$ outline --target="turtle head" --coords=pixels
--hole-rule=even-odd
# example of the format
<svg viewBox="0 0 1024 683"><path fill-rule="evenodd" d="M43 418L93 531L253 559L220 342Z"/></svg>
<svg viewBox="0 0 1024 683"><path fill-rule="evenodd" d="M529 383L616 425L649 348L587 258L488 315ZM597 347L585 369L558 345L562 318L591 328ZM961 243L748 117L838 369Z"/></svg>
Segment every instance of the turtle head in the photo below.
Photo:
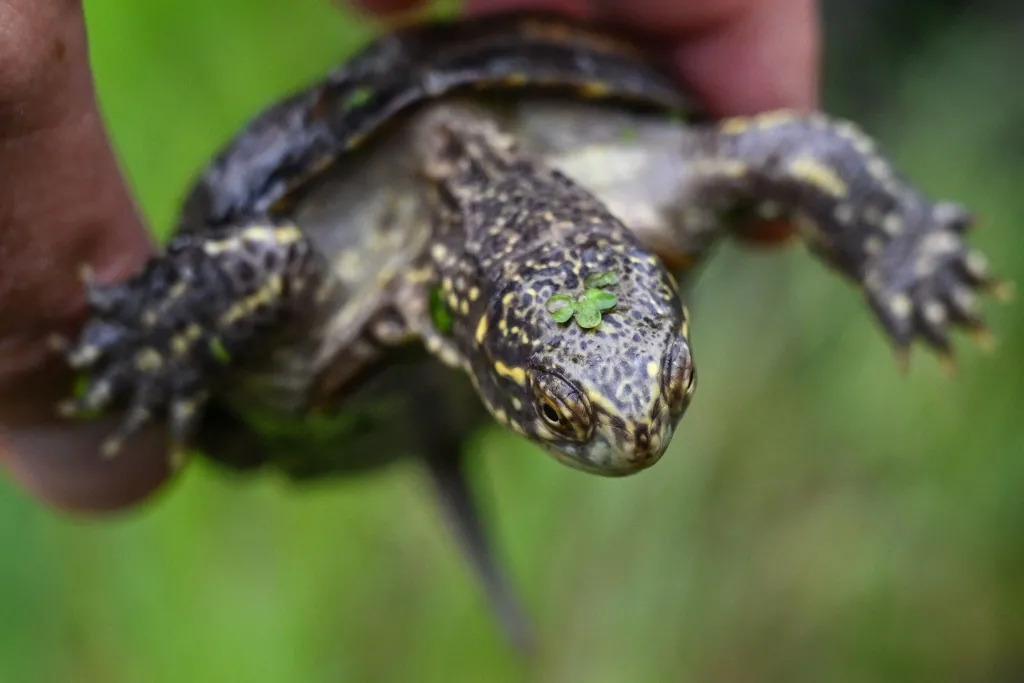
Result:
<svg viewBox="0 0 1024 683"><path fill-rule="evenodd" d="M655 464L663 454L696 388L685 315L676 285L662 262L599 200L565 176L537 162L515 146L513 137L471 117L461 118L446 110L438 110L444 117L428 139L425 169L436 186L432 196L446 241L433 245L429 253L440 274L440 289L452 318L453 363L468 369L483 403L495 419L531 439L564 463L605 476L625 476Z"/></svg>
<svg viewBox="0 0 1024 683"><path fill-rule="evenodd" d="M660 260L629 239L560 247L549 245L547 253L536 254L517 268L509 266L475 332L474 347L477 357L471 360L483 398L494 417L534 441L559 460L578 469L606 476L625 476L654 465L666 449L695 391L695 371L688 338L687 312L680 301L677 287Z"/></svg>

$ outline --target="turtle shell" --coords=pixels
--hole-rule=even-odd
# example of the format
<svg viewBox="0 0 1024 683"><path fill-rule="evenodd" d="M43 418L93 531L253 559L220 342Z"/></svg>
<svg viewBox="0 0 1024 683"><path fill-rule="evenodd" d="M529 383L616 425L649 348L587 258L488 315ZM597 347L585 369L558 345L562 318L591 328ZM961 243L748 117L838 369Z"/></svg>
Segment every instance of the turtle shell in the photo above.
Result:
<svg viewBox="0 0 1024 683"><path fill-rule="evenodd" d="M465 20L427 22L396 30L378 38L321 81L272 105L257 116L214 157L184 201L179 231L199 231L232 222L284 212L300 198L302 190L339 159L365 143L395 118L429 101L465 92L513 97L525 91L559 94L575 99L617 101L638 108L695 117L697 109L668 69L637 48L640 43L624 32L577 22L555 14L520 12Z"/></svg>

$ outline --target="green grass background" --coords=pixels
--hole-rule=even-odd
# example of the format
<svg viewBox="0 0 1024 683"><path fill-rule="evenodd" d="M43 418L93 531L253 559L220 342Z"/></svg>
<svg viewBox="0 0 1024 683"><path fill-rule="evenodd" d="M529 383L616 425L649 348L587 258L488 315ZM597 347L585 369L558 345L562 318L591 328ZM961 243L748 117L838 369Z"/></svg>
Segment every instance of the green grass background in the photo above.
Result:
<svg viewBox="0 0 1024 683"><path fill-rule="evenodd" d="M692 302L701 387L670 451L656 468L632 479L607 481L576 473L502 432L490 429L471 444L503 553L539 628L546 650L530 668L513 660L412 467L300 491L270 477L239 481L200 464L151 505L113 520L87 521L59 516L0 481L0 683L433 681L739 682L1014 681L1024 675L1024 551L1024 374L1020 369L1024 338L1019 305L986 309L1002 345L991 357L960 340L961 371L951 381L926 354L915 354L911 374L903 378L857 295L796 249L769 255L729 248L707 270ZM171 3L89 0L87 7L99 92L124 168L155 231L166 231L184 186L206 156L259 107L314 78L369 37L373 28L316 0L181 0ZM844 89L844 74L870 62L871 42L853 46L846 60L829 64L828 101L834 111L862 116L902 167L930 192L960 199L981 212L985 227L971 237L1012 280L1024 277L1024 132L1024 91L1020 87L1020 26L969 14L953 27L930 36L906 61L876 65L877 98L867 102Z"/></svg>

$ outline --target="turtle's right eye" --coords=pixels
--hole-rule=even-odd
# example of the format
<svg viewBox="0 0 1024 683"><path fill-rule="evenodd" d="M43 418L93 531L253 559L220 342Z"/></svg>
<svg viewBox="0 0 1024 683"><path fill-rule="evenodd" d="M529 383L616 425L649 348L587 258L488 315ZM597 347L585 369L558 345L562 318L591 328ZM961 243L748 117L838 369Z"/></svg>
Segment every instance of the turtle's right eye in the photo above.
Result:
<svg viewBox="0 0 1024 683"><path fill-rule="evenodd" d="M560 426L563 421L556 405L549 399L544 399L541 406L541 413L544 419L552 426L556 427Z"/></svg>
<svg viewBox="0 0 1024 683"><path fill-rule="evenodd" d="M592 425L590 406L584 394L562 378L551 373L540 371L533 374L531 378L535 409L539 417L546 427L560 437L573 440L583 441L589 437Z"/></svg>

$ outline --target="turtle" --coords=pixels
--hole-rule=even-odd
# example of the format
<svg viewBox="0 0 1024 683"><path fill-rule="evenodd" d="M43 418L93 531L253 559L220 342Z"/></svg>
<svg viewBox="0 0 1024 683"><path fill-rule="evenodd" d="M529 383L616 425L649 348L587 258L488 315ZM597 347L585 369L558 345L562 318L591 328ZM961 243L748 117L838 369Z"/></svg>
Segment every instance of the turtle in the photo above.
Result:
<svg viewBox="0 0 1024 683"><path fill-rule="evenodd" d="M979 295L1004 296L1006 285L966 241L974 214L958 202L931 198L908 179L858 124L818 111L773 110L739 117L713 116L667 66L658 45L616 26L539 11L513 11L472 18L423 20L384 32L315 82L264 107L213 155L184 196L176 228L162 249L126 281L101 283L83 274L89 316L75 338L56 343L80 382L59 410L71 419L117 410L121 416L102 453L113 457L127 438L151 420L165 425L173 456L194 452L233 471L275 471L296 483L352 475L406 459L424 463L446 516L510 639L521 645L532 641L529 624L488 541L467 471L463 445L474 429L496 422L580 471L613 478L634 475L656 465L695 395L697 380L685 295L700 266L724 240L772 246L802 242L811 256L860 292L880 333L903 358L916 343L950 360L957 330L992 339L977 303Z"/></svg>

